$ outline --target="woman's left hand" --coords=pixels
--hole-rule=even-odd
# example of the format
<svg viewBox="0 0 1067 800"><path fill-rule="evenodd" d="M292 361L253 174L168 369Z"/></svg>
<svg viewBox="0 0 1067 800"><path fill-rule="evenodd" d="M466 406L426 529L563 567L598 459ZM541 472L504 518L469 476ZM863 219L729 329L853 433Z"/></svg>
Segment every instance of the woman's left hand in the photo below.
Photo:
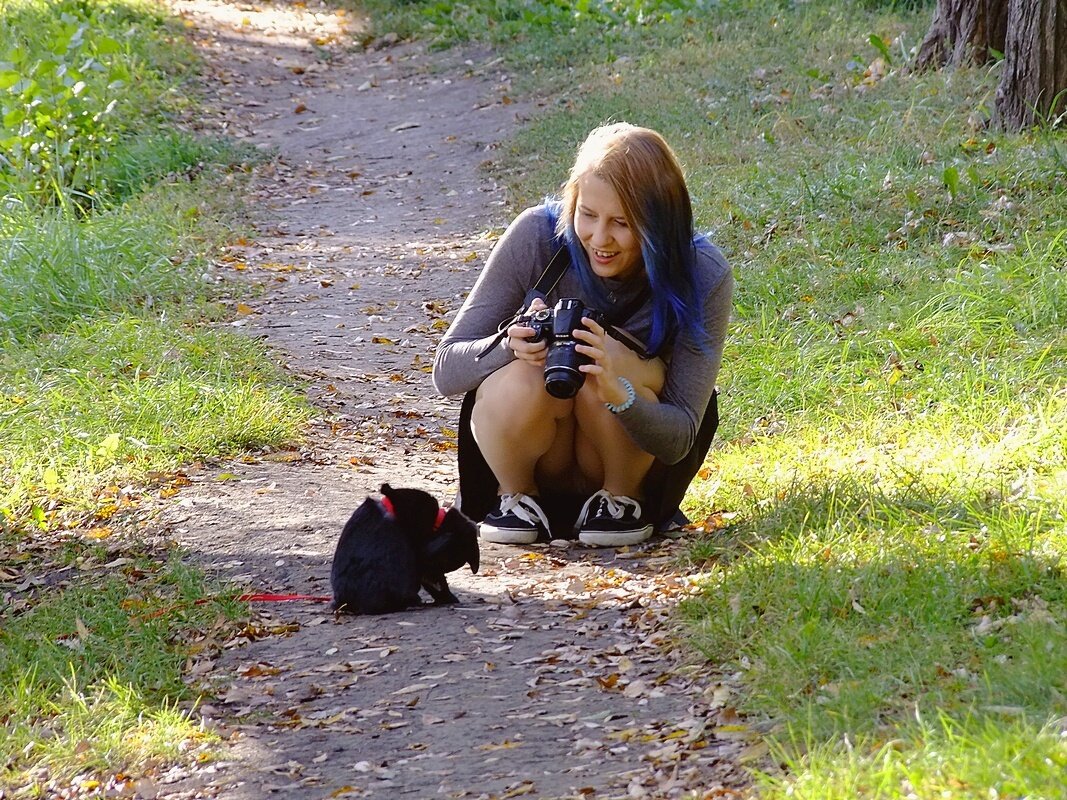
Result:
<svg viewBox="0 0 1067 800"><path fill-rule="evenodd" d="M622 404L627 399L627 393L619 381L618 365L625 362L625 346L608 335L602 325L590 318L584 316L582 321L585 328L576 328L573 333L574 338L582 343L575 346L575 351L593 360L591 363L580 366L579 370L585 373L591 388L595 390L602 403Z"/></svg>

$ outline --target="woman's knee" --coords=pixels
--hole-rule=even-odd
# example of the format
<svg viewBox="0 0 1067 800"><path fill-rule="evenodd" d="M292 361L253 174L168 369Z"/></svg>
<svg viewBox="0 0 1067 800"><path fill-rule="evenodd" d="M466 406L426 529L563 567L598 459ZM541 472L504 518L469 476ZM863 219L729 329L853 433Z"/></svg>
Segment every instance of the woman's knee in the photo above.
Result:
<svg viewBox="0 0 1067 800"><path fill-rule="evenodd" d="M510 425L521 424L523 420L541 418L560 419L573 413L573 401L554 398L543 389L543 372L517 359L498 370L485 379L478 389L473 413L478 417L492 416Z"/></svg>

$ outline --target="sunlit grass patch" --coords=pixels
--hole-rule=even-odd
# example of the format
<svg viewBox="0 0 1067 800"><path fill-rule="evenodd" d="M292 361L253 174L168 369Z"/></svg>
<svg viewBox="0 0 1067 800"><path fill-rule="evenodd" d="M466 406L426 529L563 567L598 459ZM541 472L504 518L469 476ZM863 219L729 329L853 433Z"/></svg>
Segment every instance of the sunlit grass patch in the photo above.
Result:
<svg viewBox="0 0 1067 800"><path fill-rule="evenodd" d="M842 483L799 488L771 504L748 531L741 525L737 546L708 554L720 560L705 599L688 610L698 621L698 642L713 658L732 660L743 654L754 690L753 707L795 724L814 725L818 737L863 730L903 719L917 706L929 711L1017 694L1013 701L1033 703L1038 713L1054 694L1067 688L1057 666L1067 654L1067 632L1062 625L1065 588L1067 533L1055 516L1061 510L1045 503L1045 516L1035 512L1036 503L942 494L917 485L896 494ZM1051 680L1038 694L1021 688Z"/></svg>
<svg viewBox="0 0 1067 800"><path fill-rule="evenodd" d="M262 344L228 331L194 327L221 314L211 303L210 250L231 231L235 206L228 193L240 187L244 175L232 171L236 150L165 137L160 148L148 141L140 159L124 190L136 192L122 204L85 217L10 206L0 221L0 244L6 257L0 272L0 317L3 321L0 380L0 515L14 525L48 526L57 518L82 518L87 510L106 518L116 510L117 489L201 456L233 454L245 448L295 441L309 412L295 389L265 357ZM198 156L223 160L196 163L197 175L163 173ZM177 161L161 151L177 147Z"/></svg>
<svg viewBox="0 0 1067 800"><path fill-rule="evenodd" d="M138 183L139 193L122 204L83 219L60 211L40 211L12 202L0 210L0 341L26 341L39 334L62 330L70 322L99 314L134 313L153 315L163 314L168 303L187 303L208 297L209 288L201 278L208 269L207 252L224 238L233 223L234 203L220 199L227 189L236 190L243 176L229 172L229 164L205 164L203 178L212 180L210 187L202 181L194 184L184 177L177 181L149 186ZM137 180L147 179L151 166L142 162Z"/></svg>
<svg viewBox="0 0 1067 800"><path fill-rule="evenodd" d="M121 772L132 773L162 763L206 756L203 748L217 739L188 716L197 693L182 676L192 651L205 655L220 647L233 630L237 607L232 601L215 601L204 578L176 561L162 563L150 553L113 558L105 552L75 545L70 551L71 561L61 572L73 580L32 594L16 593L0 612L0 762L0 788L37 787L44 794L78 776L91 781Z"/></svg>
<svg viewBox="0 0 1067 800"><path fill-rule="evenodd" d="M1046 379L1021 397L964 395L922 415L841 412L821 416L783 415L779 431L756 430L719 450L690 499L697 520L712 509L730 509L727 529L692 546L690 556L711 571L705 598L686 607L696 645L717 663L739 664L750 692L743 705L749 712L771 718L792 773L779 788L791 797L908 797L900 781L911 780L920 797L948 775L958 782L952 797L978 797L1003 783L998 768L1016 780L1026 775L1010 763L981 769L970 734L941 741L911 731L914 717L981 731L1020 719L1039 728L1067 714L1067 448L1067 393ZM1002 751L1014 747L1062 761L1062 739L1047 731L1040 740L1004 739ZM1049 768L1024 785L1038 791L1055 771ZM942 758L947 772L925 775ZM898 741L887 750L877 744L891 738ZM856 750L843 750L846 738Z"/></svg>
<svg viewBox="0 0 1067 800"><path fill-rule="evenodd" d="M189 328L161 322L120 316L81 323L25 349L4 353L0 391L0 476L4 477L0 506L14 517L23 517L33 509L97 509L97 489L108 482L144 479L148 473L170 470L197 456L232 454L246 449L296 440L310 408L276 368L263 358L260 344L236 333Z"/></svg>
<svg viewBox="0 0 1067 800"><path fill-rule="evenodd" d="M957 721L941 714L907 723L895 731L891 738L861 737L855 742L845 736L831 743L795 742L776 753L790 772L760 776L761 796L767 798L795 798L829 800L893 800L911 797L950 797L965 800L988 800L994 790L998 797L1028 797L1052 800L1063 795L1063 775L1067 768L1067 741L1062 720L1042 724L1018 716L1018 710L1006 705L985 716Z"/></svg>

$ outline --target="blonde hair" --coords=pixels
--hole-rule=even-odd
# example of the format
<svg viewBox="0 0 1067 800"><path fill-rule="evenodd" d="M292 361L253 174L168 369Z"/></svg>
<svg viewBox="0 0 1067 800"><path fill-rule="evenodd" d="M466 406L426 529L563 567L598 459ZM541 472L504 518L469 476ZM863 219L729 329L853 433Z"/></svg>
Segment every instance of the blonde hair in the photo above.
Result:
<svg viewBox="0 0 1067 800"><path fill-rule="evenodd" d="M581 255L585 284L590 273L574 229L579 180L585 175L592 174L611 185L618 197L626 217L640 244L645 272L652 288L653 316L650 348L654 353L676 333L679 327L698 330L702 327L693 276L695 257L692 205L681 164L672 149L657 131L621 122L595 128L582 143L563 189L556 229L557 235L570 243L572 256Z"/></svg>
<svg viewBox="0 0 1067 800"><path fill-rule="evenodd" d="M577 201L579 179L590 173L610 184L617 193L629 223L633 226L643 244L649 239L651 228L665 221L662 217L664 212L682 212L692 238L692 214L689 196L682 168L673 150L657 131L621 122L595 128L587 137L580 147L568 179L563 188L563 205L559 223L561 234L565 228L572 228Z"/></svg>

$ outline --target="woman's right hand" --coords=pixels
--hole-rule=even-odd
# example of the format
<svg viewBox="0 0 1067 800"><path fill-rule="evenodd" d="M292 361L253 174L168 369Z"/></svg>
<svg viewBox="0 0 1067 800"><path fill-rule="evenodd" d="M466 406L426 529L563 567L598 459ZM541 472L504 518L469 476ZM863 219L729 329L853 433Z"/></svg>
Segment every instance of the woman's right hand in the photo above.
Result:
<svg viewBox="0 0 1067 800"><path fill-rule="evenodd" d="M531 342L527 340L535 334L534 329L523 325L512 325L507 329L508 345L512 350L517 358L532 365L543 368L547 349L547 341ZM529 312L537 311L549 307L539 298L535 298L527 310Z"/></svg>

